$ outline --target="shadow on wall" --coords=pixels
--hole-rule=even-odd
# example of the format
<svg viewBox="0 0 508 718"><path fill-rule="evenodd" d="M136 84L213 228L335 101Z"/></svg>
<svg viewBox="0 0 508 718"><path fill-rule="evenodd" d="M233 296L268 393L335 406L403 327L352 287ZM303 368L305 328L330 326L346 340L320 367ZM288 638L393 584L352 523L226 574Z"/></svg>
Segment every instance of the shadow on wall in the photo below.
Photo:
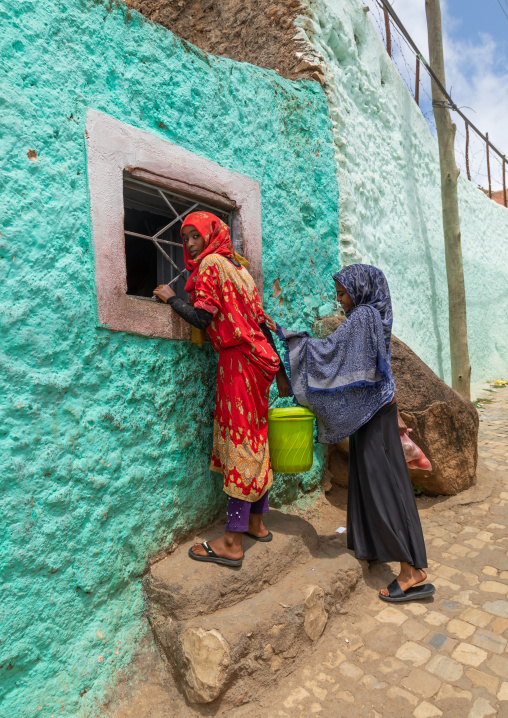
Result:
<svg viewBox="0 0 508 718"><path fill-rule="evenodd" d="M323 475L326 470L328 445L314 443L313 454L313 466L309 471L296 474L284 474L274 472L274 481L270 491L270 507L279 508L299 500L306 502L312 497L311 492L320 486L323 479Z"/></svg>

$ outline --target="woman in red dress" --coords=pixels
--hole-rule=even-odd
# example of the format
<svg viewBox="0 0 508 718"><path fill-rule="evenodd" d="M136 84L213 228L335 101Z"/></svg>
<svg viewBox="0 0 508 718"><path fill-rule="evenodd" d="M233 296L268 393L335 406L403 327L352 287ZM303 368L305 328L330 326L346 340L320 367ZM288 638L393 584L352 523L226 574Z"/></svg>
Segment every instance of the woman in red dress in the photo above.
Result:
<svg viewBox="0 0 508 718"><path fill-rule="evenodd" d="M237 261L227 225L214 215L207 212L193 212L186 217L181 228L186 268L192 272L185 287L189 294L190 305L178 298L168 285L160 285L153 293L166 302L189 323L201 329L206 328L212 345L219 354L216 389L211 470L222 473L225 493L229 495L228 516L225 535L212 541L194 545L189 552L190 558L233 566L240 566L243 559L242 534L247 533L260 541L270 541L272 536L263 523L263 513L268 512L268 492L273 480L268 443L268 400L271 383L276 376L279 393L287 397L289 382L274 345L254 282L247 269Z"/></svg>

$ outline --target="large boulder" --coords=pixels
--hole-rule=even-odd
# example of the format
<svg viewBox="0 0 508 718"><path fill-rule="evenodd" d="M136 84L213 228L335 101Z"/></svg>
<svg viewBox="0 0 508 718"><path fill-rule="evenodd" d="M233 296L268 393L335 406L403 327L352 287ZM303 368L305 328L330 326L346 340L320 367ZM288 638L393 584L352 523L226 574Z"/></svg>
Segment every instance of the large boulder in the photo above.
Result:
<svg viewBox="0 0 508 718"><path fill-rule="evenodd" d="M479 420L477 411L473 404L448 386L404 343L392 335L392 367L396 385L396 394L398 406L403 419L412 430L411 438L424 452L432 464L432 471L409 470L413 485L421 487L430 495L454 495L469 488L475 481L478 454L477 439ZM333 481L347 487L348 439L330 447L329 468ZM315 323L315 335L323 339L330 334L346 319L342 316L332 316Z"/></svg>

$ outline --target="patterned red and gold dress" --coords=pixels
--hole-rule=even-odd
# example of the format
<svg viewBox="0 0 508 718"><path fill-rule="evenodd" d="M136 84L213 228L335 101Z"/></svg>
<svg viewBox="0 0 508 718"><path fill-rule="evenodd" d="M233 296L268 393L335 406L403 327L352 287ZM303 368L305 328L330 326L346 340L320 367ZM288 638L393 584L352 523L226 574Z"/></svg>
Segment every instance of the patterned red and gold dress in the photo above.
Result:
<svg viewBox="0 0 508 718"><path fill-rule="evenodd" d="M272 484L273 478L269 455L268 436L268 400L270 386L279 368L280 359L268 343L259 325L266 320L254 281L244 266L236 267L225 255L212 253L201 259L195 279L194 306L203 308L215 315L207 330L211 343L219 354L215 408L211 470L223 473L224 490L229 496L254 503L263 496Z"/></svg>

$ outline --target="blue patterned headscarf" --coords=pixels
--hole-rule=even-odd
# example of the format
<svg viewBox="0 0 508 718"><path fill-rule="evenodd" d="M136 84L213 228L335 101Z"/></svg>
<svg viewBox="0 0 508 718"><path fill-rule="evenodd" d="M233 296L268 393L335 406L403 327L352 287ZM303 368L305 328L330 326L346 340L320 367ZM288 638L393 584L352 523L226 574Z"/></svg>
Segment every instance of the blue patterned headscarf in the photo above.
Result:
<svg viewBox="0 0 508 718"><path fill-rule="evenodd" d="M371 306L378 311L382 321L387 353L390 354L391 331L393 322L391 299L387 281L383 272L374 266L361 264L354 264L346 267L333 276L334 280L339 282L346 290L356 307L363 305Z"/></svg>
<svg viewBox="0 0 508 718"><path fill-rule="evenodd" d="M395 386L390 364L390 347L392 320L391 300L387 282L382 271L370 265L357 264L346 267L332 277L343 285L355 305L347 314L347 320L332 334L325 339L311 338L308 333L296 333L279 327L279 336L286 342L288 349L286 360L291 376L291 385L295 398L300 405L308 407L316 414L318 421L318 441L322 443L335 443L351 435L374 416L379 409L394 398Z"/></svg>

